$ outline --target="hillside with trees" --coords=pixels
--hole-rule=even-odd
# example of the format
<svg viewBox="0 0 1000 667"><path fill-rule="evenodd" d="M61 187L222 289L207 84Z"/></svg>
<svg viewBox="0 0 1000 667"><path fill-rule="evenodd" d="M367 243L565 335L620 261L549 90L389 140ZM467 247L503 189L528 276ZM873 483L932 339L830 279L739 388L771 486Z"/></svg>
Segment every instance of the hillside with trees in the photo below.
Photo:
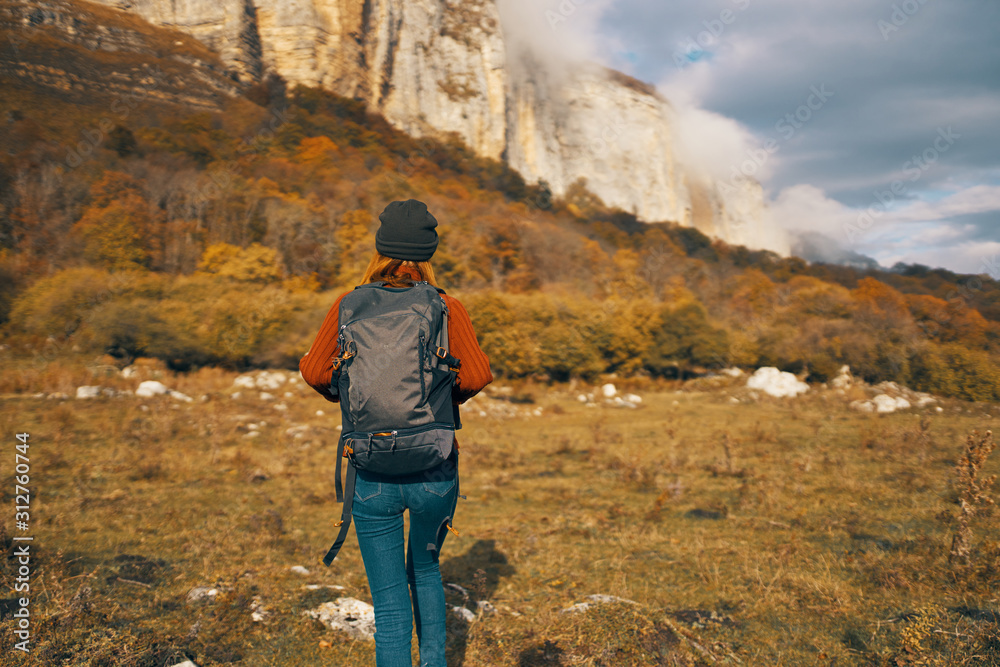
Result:
<svg viewBox="0 0 1000 667"><path fill-rule="evenodd" d="M57 88L28 85L3 73L4 96L0 100L0 320L5 340L29 353L50 338L90 354L109 354L123 362L139 356L159 357L176 370L214 364L237 368L271 365L294 368L336 295L357 283L371 253L378 214L389 201L414 197L426 202L439 221L442 240L433 262L442 287L466 300L495 371L502 377L589 378L608 373L682 377L728 366L776 366L824 382L845 363L867 381L893 380L925 391L977 400L1000 400L1000 290L989 276L964 276L923 266L898 266L888 272L824 265L728 245L670 221L644 224L628 213L608 208L579 181L564 198L554 199L544 182L529 184L501 162L479 158L454 138L416 139L396 130L357 101L270 78L205 110L145 100L113 115L114 92L97 90L86 100L67 101Z"/></svg>

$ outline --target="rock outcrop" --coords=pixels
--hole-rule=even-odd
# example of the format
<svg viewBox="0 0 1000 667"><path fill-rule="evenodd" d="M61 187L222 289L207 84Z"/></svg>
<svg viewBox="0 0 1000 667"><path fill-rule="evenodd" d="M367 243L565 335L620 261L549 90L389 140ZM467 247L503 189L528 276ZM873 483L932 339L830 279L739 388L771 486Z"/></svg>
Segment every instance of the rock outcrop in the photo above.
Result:
<svg viewBox="0 0 1000 667"><path fill-rule="evenodd" d="M597 65L582 65L553 72L505 41L496 0L405 2L401 0L296 0L99 0L159 24L186 31L217 51L240 78L256 79L265 71L276 71L290 83L324 87L340 95L363 100L399 128L415 136L455 134L479 155L504 160L530 183L543 179L559 197L580 179L605 203L633 213L644 221L675 221L728 241L788 254L788 241L768 223L761 188L753 180L734 188L693 178L677 160L672 137L675 120L671 105L650 86Z"/></svg>

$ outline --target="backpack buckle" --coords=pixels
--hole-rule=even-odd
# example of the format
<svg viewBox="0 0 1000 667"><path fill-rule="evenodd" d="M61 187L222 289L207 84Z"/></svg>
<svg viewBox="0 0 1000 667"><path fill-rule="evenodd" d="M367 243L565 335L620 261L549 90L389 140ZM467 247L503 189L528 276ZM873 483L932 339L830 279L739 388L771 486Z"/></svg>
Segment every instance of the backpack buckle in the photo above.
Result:
<svg viewBox="0 0 1000 667"><path fill-rule="evenodd" d="M448 355L448 352L443 347L439 346L435 352L435 356L441 359L445 359Z"/></svg>

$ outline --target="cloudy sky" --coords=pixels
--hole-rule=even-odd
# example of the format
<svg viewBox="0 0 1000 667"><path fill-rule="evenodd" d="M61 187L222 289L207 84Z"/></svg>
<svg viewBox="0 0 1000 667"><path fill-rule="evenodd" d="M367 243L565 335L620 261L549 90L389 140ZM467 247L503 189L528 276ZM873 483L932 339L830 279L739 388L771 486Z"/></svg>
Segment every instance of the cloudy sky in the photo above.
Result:
<svg viewBox="0 0 1000 667"><path fill-rule="evenodd" d="M691 150L723 179L736 172L752 173L765 187L773 215L785 228L821 232L845 248L873 257L886 267L900 261L1000 276L1000 3L995 0L687 0L501 0L501 11L518 11L520 28L538 47L563 54L589 57L656 85L677 108L682 132Z"/></svg>

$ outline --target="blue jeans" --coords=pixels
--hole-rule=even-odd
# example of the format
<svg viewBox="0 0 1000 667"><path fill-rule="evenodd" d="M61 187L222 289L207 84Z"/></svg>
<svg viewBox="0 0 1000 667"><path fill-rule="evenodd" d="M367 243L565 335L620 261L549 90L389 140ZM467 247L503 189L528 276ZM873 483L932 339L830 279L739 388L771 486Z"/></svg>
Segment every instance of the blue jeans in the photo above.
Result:
<svg viewBox="0 0 1000 667"><path fill-rule="evenodd" d="M376 630L376 667L412 667L411 638L415 620L421 667L445 667L445 599L438 561L440 550L447 532L445 525L453 516L458 495L457 462L450 459L432 470L405 477L389 477L358 470L352 514L373 601ZM404 528L403 513L407 508L410 513L409 541L404 551Z"/></svg>

